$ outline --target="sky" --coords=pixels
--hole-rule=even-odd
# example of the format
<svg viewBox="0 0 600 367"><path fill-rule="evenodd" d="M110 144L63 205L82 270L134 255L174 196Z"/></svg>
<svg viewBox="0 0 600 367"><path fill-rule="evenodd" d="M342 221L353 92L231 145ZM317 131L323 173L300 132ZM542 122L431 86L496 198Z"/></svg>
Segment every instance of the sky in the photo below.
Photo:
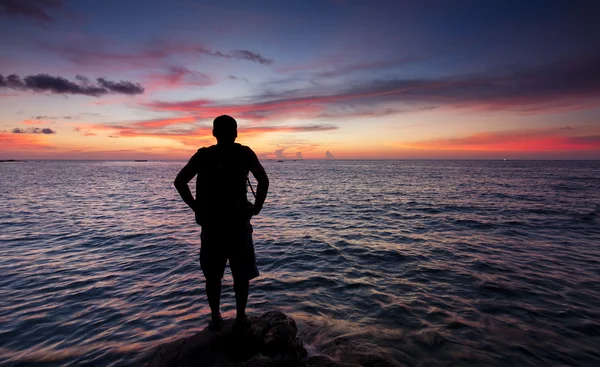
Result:
<svg viewBox="0 0 600 367"><path fill-rule="evenodd" d="M264 159L600 159L600 21L600 2L594 0L544 1L480 0L305 0L301 1L231 0L0 0L0 159L188 159L198 148L214 144L212 119L224 113L238 120L239 142L250 147Z"/></svg>

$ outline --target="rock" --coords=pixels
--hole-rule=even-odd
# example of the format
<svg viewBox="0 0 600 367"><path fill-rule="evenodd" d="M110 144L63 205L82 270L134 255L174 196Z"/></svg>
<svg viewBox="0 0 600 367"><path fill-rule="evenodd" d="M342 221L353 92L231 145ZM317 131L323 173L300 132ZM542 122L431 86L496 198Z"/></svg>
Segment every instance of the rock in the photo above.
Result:
<svg viewBox="0 0 600 367"><path fill-rule="evenodd" d="M153 357L146 367L331 367L398 367L398 364L377 353L365 353L349 348L347 353L340 354L340 362L323 355L309 357L303 343L297 336L297 325L293 319L278 311L269 311L259 317L255 316L249 318L249 326L244 332L233 332L233 320L225 320L222 329L218 331L211 331L207 328L188 338L179 339L164 345L155 350Z"/></svg>
<svg viewBox="0 0 600 367"><path fill-rule="evenodd" d="M345 363L336 361L326 356L322 355L315 355L317 356L312 356L308 358L308 362L307 367L361 367L360 365L351 363Z"/></svg>
<svg viewBox="0 0 600 367"><path fill-rule="evenodd" d="M297 336L297 327L295 321L286 315L278 311L270 311L261 316L262 319L268 322L270 327L267 332L264 339L265 344L264 349L265 354L270 357L274 361L276 366L302 366L306 365L308 355L306 350L303 345L302 341Z"/></svg>
<svg viewBox="0 0 600 367"><path fill-rule="evenodd" d="M305 367L307 362L307 352L301 340L297 338L297 326L293 319L278 311L270 311L259 317L249 317L249 328L243 332L233 332L233 323L230 319L225 321L220 331L211 331L207 328L188 338L180 339L158 348L147 367L154 367L231 366L258 367Z"/></svg>
<svg viewBox="0 0 600 367"><path fill-rule="evenodd" d="M257 354L252 357L242 365L245 367L272 367L274 364L272 360L268 357L261 354Z"/></svg>
<svg viewBox="0 0 600 367"><path fill-rule="evenodd" d="M396 363L391 361L384 357L376 354L371 354L361 353L353 355L351 359L351 363L355 363L357 365L365 367L403 367Z"/></svg>
<svg viewBox="0 0 600 367"><path fill-rule="evenodd" d="M297 328L296 324L294 320L283 313L279 311L269 311L262 315L261 318L266 321L272 326L276 325L281 323L288 324L294 329L294 332L297 332Z"/></svg>
<svg viewBox="0 0 600 367"><path fill-rule="evenodd" d="M267 320L260 317L253 316L255 317L249 317L249 322L250 326L249 328L249 332L258 337L263 338L265 337L270 328L270 324Z"/></svg>

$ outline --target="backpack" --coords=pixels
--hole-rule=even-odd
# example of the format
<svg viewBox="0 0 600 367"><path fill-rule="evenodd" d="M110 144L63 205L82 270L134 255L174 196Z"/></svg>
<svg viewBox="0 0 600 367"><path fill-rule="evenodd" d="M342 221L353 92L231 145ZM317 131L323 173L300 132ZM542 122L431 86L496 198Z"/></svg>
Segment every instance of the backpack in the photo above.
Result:
<svg viewBox="0 0 600 367"><path fill-rule="evenodd" d="M223 147L216 145L207 148L203 148L198 151L200 155L200 166L198 170L196 195L197 199L196 222L201 225L225 225L242 221L247 218L248 202L246 196L246 182L248 178L249 167L247 147L236 143L232 145Z"/></svg>

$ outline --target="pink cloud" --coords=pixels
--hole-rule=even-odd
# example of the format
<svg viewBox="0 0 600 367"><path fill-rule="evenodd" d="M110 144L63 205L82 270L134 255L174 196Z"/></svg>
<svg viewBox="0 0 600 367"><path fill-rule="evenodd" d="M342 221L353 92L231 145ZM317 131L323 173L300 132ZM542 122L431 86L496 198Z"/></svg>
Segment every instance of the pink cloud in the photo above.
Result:
<svg viewBox="0 0 600 367"><path fill-rule="evenodd" d="M208 86L216 84L215 80L207 74L190 70L184 67L170 67L167 72L161 73L154 73L150 74L145 83L149 89L163 89L176 88L184 86Z"/></svg>
<svg viewBox="0 0 600 367"><path fill-rule="evenodd" d="M476 151L517 151L526 152L549 151L572 150L600 150L600 135L566 136L562 134L569 130L559 129L551 130L535 130L488 132L480 133L458 138L440 139L436 139L414 142L403 144L404 147L411 148L431 150L453 150Z"/></svg>
<svg viewBox="0 0 600 367"><path fill-rule="evenodd" d="M1 148L0 152L7 151L5 152L15 151L30 150L51 149L55 149L55 147L47 142L43 135L33 134L26 134L4 133L0 132L0 144Z"/></svg>

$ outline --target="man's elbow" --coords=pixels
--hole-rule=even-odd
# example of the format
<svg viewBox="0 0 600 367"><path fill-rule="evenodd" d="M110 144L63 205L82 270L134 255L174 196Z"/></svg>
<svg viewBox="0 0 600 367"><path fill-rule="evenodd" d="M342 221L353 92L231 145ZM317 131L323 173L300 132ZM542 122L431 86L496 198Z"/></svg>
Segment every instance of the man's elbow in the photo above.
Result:
<svg viewBox="0 0 600 367"><path fill-rule="evenodd" d="M181 180L177 178L176 178L173 183L176 188L178 189L186 185L188 184L186 183Z"/></svg>
<svg viewBox="0 0 600 367"><path fill-rule="evenodd" d="M268 187L269 185L269 180L267 176L266 175L257 180L257 183L262 186Z"/></svg>

